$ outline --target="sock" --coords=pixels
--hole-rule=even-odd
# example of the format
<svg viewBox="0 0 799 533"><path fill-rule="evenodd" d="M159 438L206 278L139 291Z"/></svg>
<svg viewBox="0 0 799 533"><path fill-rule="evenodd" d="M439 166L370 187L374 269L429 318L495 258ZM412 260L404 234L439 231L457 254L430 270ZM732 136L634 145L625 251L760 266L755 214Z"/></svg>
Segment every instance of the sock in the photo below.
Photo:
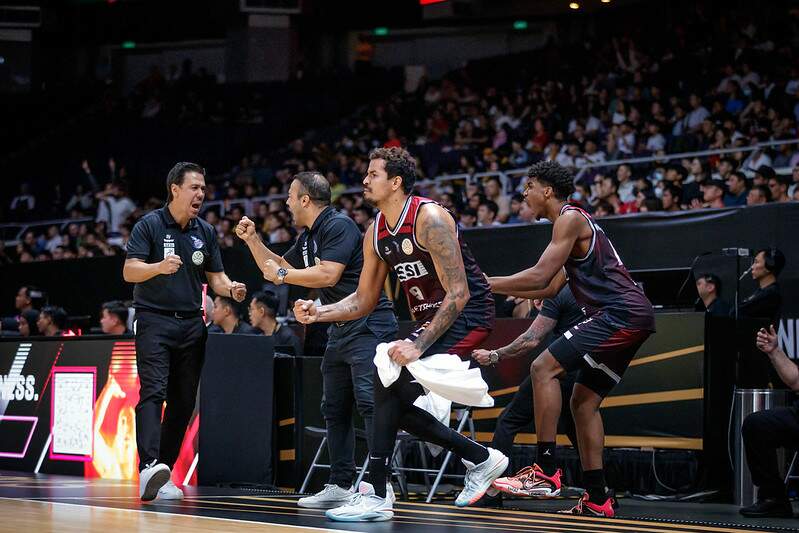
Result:
<svg viewBox="0 0 799 533"><path fill-rule="evenodd" d="M388 464L390 459L390 454L370 454L369 467L369 475L370 483L373 485L376 495L382 498L386 498L386 483L388 478L389 472Z"/></svg>
<svg viewBox="0 0 799 533"><path fill-rule="evenodd" d="M587 470L583 471L583 479L585 488L589 495L589 499L592 503L603 504L606 499L606 483L603 469L598 469L594 470Z"/></svg>
<svg viewBox="0 0 799 533"><path fill-rule="evenodd" d="M537 446L537 457L536 462L546 474L553 474L556 469L556 442L539 442Z"/></svg>

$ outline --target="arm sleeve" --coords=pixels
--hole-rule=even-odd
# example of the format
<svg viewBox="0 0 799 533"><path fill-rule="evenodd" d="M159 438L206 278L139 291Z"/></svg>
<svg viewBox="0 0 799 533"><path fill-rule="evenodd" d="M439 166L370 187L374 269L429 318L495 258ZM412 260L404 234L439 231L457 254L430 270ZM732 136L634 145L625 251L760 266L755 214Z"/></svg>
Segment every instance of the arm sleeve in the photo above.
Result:
<svg viewBox="0 0 799 533"><path fill-rule="evenodd" d="M208 244L208 253L209 255L205 270L212 273L224 271L219 245L216 236L215 231L210 231L206 230L205 232Z"/></svg>
<svg viewBox="0 0 799 533"><path fill-rule="evenodd" d="M321 261L331 261L346 265L349 263L354 251L360 249L362 236L356 225L348 220L339 218L331 221L325 231L319 256Z"/></svg>
<svg viewBox="0 0 799 533"><path fill-rule="evenodd" d="M126 246L127 256L128 259L138 259L146 261L150 257L153 245L151 231L144 218L134 226Z"/></svg>

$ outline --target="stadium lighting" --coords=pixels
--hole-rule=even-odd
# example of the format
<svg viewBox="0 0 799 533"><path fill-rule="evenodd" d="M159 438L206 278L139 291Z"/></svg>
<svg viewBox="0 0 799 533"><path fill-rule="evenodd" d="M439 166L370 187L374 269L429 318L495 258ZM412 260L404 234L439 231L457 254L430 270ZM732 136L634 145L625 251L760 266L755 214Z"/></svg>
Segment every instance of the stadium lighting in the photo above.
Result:
<svg viewBox="0 0 799 533"><path fill-rule="evenodd" d="M121 46L122 46L123 49L132 49L136 48L136 43L132 41L124 41Z"/></svg>
<svg viewBox="0 0 799 533"><path fill-rule="evenodd" d="M611 0L601 0L601 3L607 4L611 2Z"/></svg>
<svg viewBox="0 0 799 533"><path fill-rule="evenodd" d="M576 2L573 2L569 3L569 8L575 10L579 9L580 8L580 4Z"/></svg>
<svg viewBox="0 0 799 533"><path fill-rule="evenodd" d="M513 29L516 30L524 30L528 29L528 22L524 20L518 20L513 22Z"/></svg>
<svg viewBox="0 0 799 533"><path fill-rule="evenodd" d="M386 27L376 27L373 32L375 36L387 36L389 32L388 28Z"/></svg>

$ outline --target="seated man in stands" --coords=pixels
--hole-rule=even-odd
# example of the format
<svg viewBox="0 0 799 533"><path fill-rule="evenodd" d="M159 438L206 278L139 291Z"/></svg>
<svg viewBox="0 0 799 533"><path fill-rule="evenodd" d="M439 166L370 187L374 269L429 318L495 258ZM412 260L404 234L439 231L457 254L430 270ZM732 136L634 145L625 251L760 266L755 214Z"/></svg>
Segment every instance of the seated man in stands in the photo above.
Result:
<svg viewBox="0 0 799 533"><path fill-rule="evenodd" d="M36 308L43 298L43 294L41 290L32 286L21 286L15 297L15 304L16 316L4 317L0 320L0 331L5 333L18 331L19 327L19 319L24 312Z"/></svg>
<svg viewBox="0 0 799 533"><path fill-rule="evenodd" d="M40 313L37 322L37 326L40 334L46 336L61 336L66 325L67 319L67 313L62 307L52 306L45 306Z"/></svg>
<svg viewBox="0 0 799 533"><path fill-rule="evenodd" d="M127 323L129 315L129 309L120 300L105 302L102 306L100 324L103 333L111 335L122 335L130 332L127 327Z"/></svg>
<svg viewBox="0 0 799 533"><path fill-rule="evenodd" d="M781 447L794 448L799 441L799 403L795 402L791 407L779 407L753 413L744 420L742 434L748 464L753 482L759 489L757 502L750 506L741 508L739 513L748 517L792 517L793 513L784 482L778 471L777 448ZM782 381L793 391L799 391L799 368L785 353L779 346L777 333L772 325L768 330L762 328L757 334L757 347L767 355Z"/></svg>
<svg viewBox="0 0 799 533"><path fill-rule="evenodd" d="M252 298L249 307L250 324L260 333L274 337L275 352L285 352L288 346L296 357L303 355L303 346L297 335L287 326L280 324L276 319L279 301L275 295L265 292L256 292Z"/></svg>
<svg viewBox="0 0 799 533"><path fill-rule="evenodd" d="M240 334L259 334L259 332L242 320L240 320L239 311L238 307L235 301L230 298L223 296L217 296L214 301L214 305L212 313L213 325L208 329L208 333Z"/></svg>

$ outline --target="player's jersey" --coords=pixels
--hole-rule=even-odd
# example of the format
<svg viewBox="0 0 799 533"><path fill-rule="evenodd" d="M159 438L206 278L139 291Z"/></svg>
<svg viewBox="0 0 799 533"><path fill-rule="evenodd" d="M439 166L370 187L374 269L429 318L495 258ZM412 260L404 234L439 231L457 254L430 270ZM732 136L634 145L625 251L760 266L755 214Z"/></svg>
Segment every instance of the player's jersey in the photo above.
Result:
<svg viewBox="0 0 799 533"><path fill-rule="evenodd" d="M592 231L592 240L587 256L580 258L569 257L565 264L570 287L577 302L584 307L586 315L591 316L603 312L609 320L616 322L618 326L655 331L654 313L652 305L639 286L634 282L607 236L587 212L578 207L566 204L561 210L561 215L569 211L576 211L586 219Z"/></svg>
<svg viewBox="0 0 799 533"><path fill-rule="evenodd" d="M426 198L412 195L407 198L400 218L395 228L390 228L381 212L375 218L373 243L378 257L389 265L395 272L403 288L413 318L423 322L432 319L443 300L445 291L437 275L431 255L417 242L415 231L417 214L424 204L436 202ZM488 283L458 231L458 240L465 269L470 296L462 314L469 326L485 326L492 327L494 322L494 302Z"/></svg>

